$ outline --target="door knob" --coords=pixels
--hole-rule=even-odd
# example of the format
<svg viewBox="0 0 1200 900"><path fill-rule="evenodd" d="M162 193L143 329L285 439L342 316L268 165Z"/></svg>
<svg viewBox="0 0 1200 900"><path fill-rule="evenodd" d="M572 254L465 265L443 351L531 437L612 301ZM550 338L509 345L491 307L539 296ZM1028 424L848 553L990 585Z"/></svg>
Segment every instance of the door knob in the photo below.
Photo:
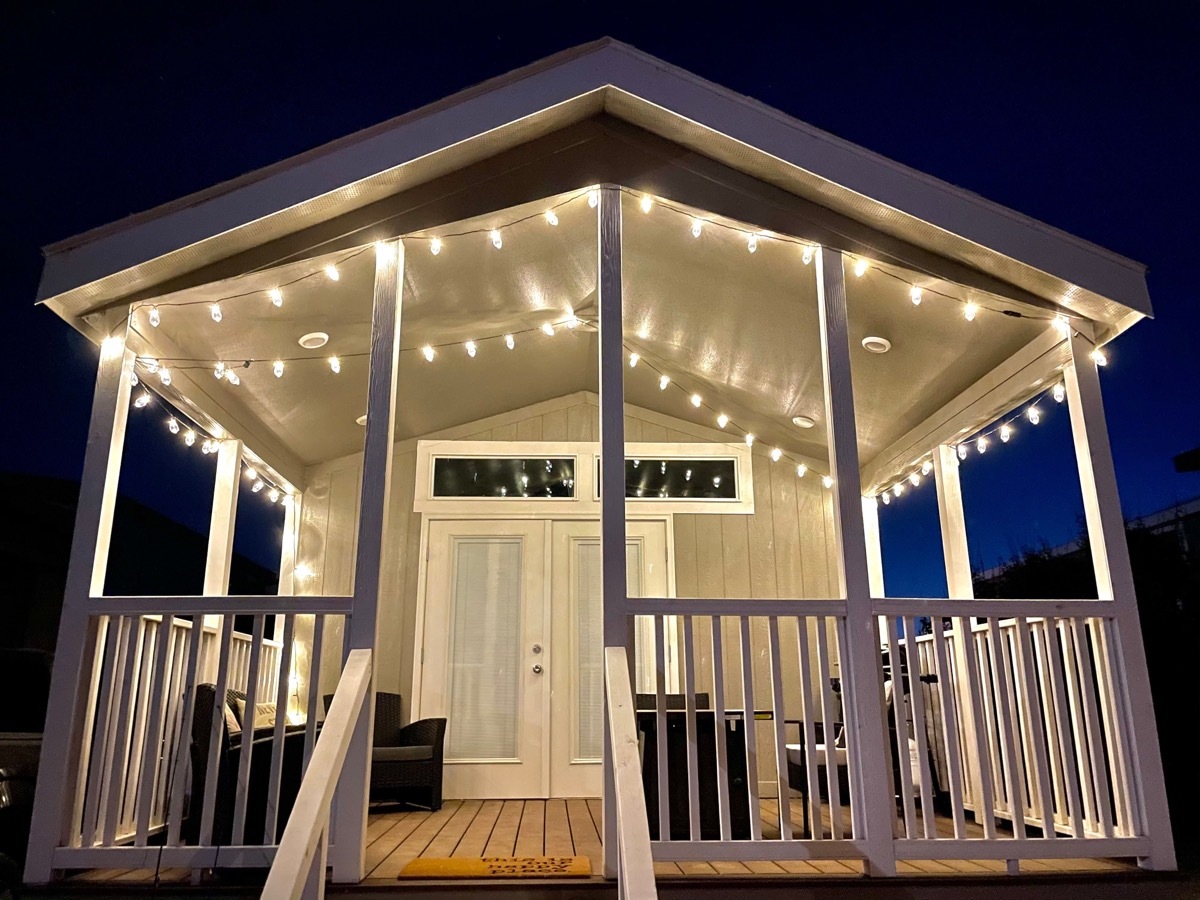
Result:
<svg viewBox="0 0 1200 900"><path fill-rule="evenodd" d="M543 671L543 667L539 664L535 664L532 668L533 673L537 674L541 674Z"/></svg>

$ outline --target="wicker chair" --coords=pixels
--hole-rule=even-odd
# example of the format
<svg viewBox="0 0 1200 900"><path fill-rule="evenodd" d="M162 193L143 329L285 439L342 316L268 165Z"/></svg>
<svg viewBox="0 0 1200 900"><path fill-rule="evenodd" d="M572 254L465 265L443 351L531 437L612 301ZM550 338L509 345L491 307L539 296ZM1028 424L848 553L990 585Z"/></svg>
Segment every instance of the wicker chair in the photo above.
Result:
<svg viewBox="0 0 1200 900"><path fill-rule="evenodd" d="M445 718L428 718L406 725L402 724L402 699L400 694L375 692L375 718L370 785L370 802L396 802L423 806L435 811L442 807L442 795ZM332 694L324 697L326 711L332 701Z"/></svg>

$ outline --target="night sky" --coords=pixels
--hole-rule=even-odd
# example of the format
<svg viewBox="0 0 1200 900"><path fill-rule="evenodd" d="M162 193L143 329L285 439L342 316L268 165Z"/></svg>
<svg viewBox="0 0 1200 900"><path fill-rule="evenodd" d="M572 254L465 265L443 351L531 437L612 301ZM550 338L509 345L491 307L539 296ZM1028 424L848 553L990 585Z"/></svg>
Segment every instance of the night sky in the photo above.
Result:
<svg viewBox="0 0 1200 900"><path fill-rule="evenodd" d="M1058 11L1049 4L1005 4L991 13L962 8L810 4L730 4L714 17L709 4L683 4L655 17L649 4L420 4L204 3L95 5L31 2L6 4L0 15L0 294L6 310L6 389L0 393L0 468L78 479L86 435L97 352L54 315L33 306L40 265L39 247L293 155L563 49L607 34L835 134L1149 265L1155 316L1113 344L1102 382L1125 512L1137 516L1200 493L1200 476L1174 474L1170 456L1200 444L1200 305L1196 298L1200 53L1200 5ZM1024 548L1076 537L1082 508L1065 407L1056 407L1037 428L965 465L963 477L973 562L990 567ZM928 484L881 511L889 595L943 593L934 491ZM126 464L121 490L204 531L211 463L186 462L177 446L147 432L136 465ZM248 521L242 547L272 565L269 534L277 525L261 504L241 504ZM176 471L190 465L201 493L193 496Z"/></svg>

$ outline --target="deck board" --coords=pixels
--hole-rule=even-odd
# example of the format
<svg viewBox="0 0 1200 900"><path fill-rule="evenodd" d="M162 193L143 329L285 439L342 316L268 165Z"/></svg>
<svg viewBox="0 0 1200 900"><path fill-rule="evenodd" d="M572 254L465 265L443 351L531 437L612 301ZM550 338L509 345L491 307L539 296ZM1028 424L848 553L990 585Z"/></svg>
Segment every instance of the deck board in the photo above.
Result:
<svg viewBox="0 0 1200 900"><path fill-rule="evenodd" d="M544 852L545 814L547 800L526 800L522 816L513 855L519 857L541 856Z"/></svg>
<svg viewBox="0 0 1200 900"><path fill-rule="evenodd" d="M484 856L490 857L499 856L512 856L523 813L524 801L520 800L505 800L501 811L494 826L484 851Z"/></svg>

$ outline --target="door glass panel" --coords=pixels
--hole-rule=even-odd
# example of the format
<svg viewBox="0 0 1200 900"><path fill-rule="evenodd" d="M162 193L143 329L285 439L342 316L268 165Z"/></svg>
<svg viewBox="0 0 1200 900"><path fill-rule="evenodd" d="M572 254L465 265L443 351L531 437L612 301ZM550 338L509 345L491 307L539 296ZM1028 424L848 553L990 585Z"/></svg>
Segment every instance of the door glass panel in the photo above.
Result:
<svg viewBox="0 0 1200 900"><path fill-rule="evenodd" d="M451 628L449 649L446 757L450 759L517 759L520 707L520 647L522 612L522 540L510 538L480 539L474 538L454 541Z"/></svg>
<svg viewBox="0 0 1200 900"><path fill-rule="evenodd" d="M603 730L603 641L602 618L602 572L601 549L598 541L577 541L576 579L577 623L576 646L578 665L578 683L576 701L577 732L575 760L600 760L602 752ZM640 542L630 541L627 545L626 562L628 596L642 597L642 547Z"/></svg>

